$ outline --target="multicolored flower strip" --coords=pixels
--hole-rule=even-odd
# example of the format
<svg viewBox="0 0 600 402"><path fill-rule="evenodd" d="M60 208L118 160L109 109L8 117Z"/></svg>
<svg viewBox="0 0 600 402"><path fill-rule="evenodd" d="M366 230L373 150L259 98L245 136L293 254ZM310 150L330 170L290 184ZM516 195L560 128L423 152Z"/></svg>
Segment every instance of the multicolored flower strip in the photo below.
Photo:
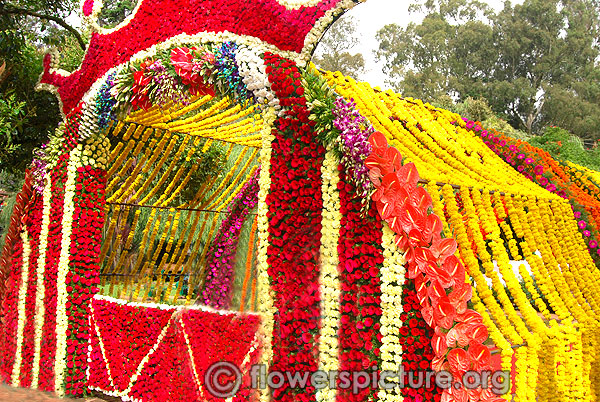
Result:
<svg viewBox="0 0 600 402"><path fill-rule="evenodd" d="M90 347L87 356L90 362L87 372L90 388L112 396L134 401L167 401L222 400L211 395L205 384L206 371L215 363L227 361L241 368L243 376L243 382L233 401L246 400L251 397L249 367L258 361L257 346L255 341L260 321L257 315L218 311L202 307L190 308L153 304L128 303L118 299L96 296L90 303Z"/></svg>
<svg viewBox="0 0 600 402"><path fill-rule="evenodd" d="M218 309L229 309L231 305L233 279L235 258L242 226L251 210L257 205L259 188L258 181L261 169L257 169L235 197L228 209L227 215L214 239L207 262L207 271L204 288L202 294L202 302L206 305Z"/></svg>
<svg viewBox="0 0 600 402"><path fill-rule="evenodd" d="M318 369L318 358L316 354L320 324L319 259L318 253L321 243L322 214L323 204L321 170L325 149L315 141L314 124L310 119L303 88L300 81L301 75L295 63L274 54L266 53L265 58L266 69L272 89L277 95L284 112L275 122L272 133L270 173L270 190L266 197L268 224L268 241L267 258L270 287L273 292L273 304L278 313L274 318L272 341L272 361L271 370L294 373L310 372ZM304 388L291 388L287 379L283 386L273 391L273 399L282 401L315 400L315 387L311 384Z"/></svg>
<svg viewBox="0 0 600 402"><path fill-rule="evenodd" d="M68 114L98 80L114 68L127 62L134 56L156 45L170 41L177 42L204 42L213 40L221 42L234 41L265 51L275 52L303 64L310 58L311 52L325 30L339 14L357 4L361 0L327 0L311 1L309 5L267 0L244 2L231 2L224 0L204 0L202 5L190 0L183 1L145 0L138 5L131 16L122 24L111 30L103 30L95 22L102 7L100 0L95 0L90 7L90 1L84 3L88 22L92 24L93 34L81 67L73 74L66 74L56 68L56 61L47 55L44 62L44 73L41 79L41 85L54 89L61 99L64 112Z"/></svg>
<svg viewBox="0 0 600 402"><path fill-rule="evenodd" d="M479 123L464 119L461 123L467 129L481 137L485 144L519 172L532 181L563 198L568 199L572 206L574 217L578 222L578 226L586 243L590 254L597 266L600 266L600 249L597 244L600 239L600 201L593 191L594 187L599 194L597 185L589 181L585 184L580 180L571 180L584 175L581 171L575 172L576 168L566 166L553 159L547 152L524 142L510 138L494 130L484 130Z"/></svg>

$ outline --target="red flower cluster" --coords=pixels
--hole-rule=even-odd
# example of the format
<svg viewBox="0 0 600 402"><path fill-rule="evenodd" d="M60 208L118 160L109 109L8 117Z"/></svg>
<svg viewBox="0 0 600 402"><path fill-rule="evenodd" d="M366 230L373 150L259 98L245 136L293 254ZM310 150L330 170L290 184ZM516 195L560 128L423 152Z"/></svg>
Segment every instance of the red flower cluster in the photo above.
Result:
<svg viewBox="0 0 600 402"><path fill-rule="evenodd" d="M435 330L432 345L435 355L431 365L434 370L448 369L456 379L461 378L465 372L471 370L479 371L490 369L490 352L483 343L489 335L480 315L466 307L472 292L470 284L465 282L465 270L461 261L454 254L458 245L454 239L441 237L442 224L439 218L429 211L432 205L431 198L424 188L417 186L419 175L413 163L402 164L401 154L394 147L389 147L383 134L376 132L369 139L374 152L365 160L374 184L377 189L373 196L380 214L397 234L396 243L405 253L408 266L407 277L414 280L421 313L427 324ZM443 399L451 397L457 400L488 401L502 401L488 389L468 389L464 386L444 391Z"/></svg>
<svg viewBox="0 0 600 402"><path fill-rule="evenodd" d="M54 370L56 351L56 320L58 263L59 263L62 238L62 227L65 187L67 176L67 165L70 154L66 153L59 157L56 168L51 171L51 185L52 193L48 234L44 283L45 292L44 299L45 312L42 330L42 336L39 381L39 388L49 392L54 392Z"/></svg>
<svg viewBox="0 0 600 402"><path fill-rule="evenodd" d="M301 7L295 10L288 10L275 0L245 1L236 2L225 0L204 0L201 4L193 0L146 0L141 2L132 21L125 26L109 34L92 33L89 48L80 69L65 77L49 71L50 61L45 59L45 70L41 82L57 86L66 114L72 109L96 80L104 75L108 70L129 60L134 54L182 33L190 35L202 32L211 32L218 33L227 32L254 37L273 45L282 50L298 52L302 51L306 37L318 19L324 16L325 12L335 7L341 0L323 0L313 7Z"/></svg>
<svg viewBox="0 0 600 402"><path fill-rule="evenodd" d="M171 401L222 400L211 396L204 385L206 371L216 362L230 362L244 371L257 361L259 349L252 351L251 346L259 325L258 316L225 315L199 310L184 310L178 313L175 308L165 308L123 305L95 297L92 302L93 307L91 341L89 386L100 390L122 392L131 387L128 397L141 401ZM250 395L250 377L245 375L242 387L235 396L234 401L248 400ZM143 366L137 379L132 378L147 355L150 359ZM105 355L100 348L100 339L104 347ZM197 384L205 390L200 391ZM246 365L241 364L247 359Z"/></svg>
<svg viewBox="0 0 600 402"><path fill-rule="evenodd" d="M341 289L341 323L338 335L340 348L340 369L346 371L373 371L378 364L381 343L380 324L381 310L380 269L384 260L382 245L382 223L372 203L366 218L361 212L363 205L360 199L356 198L357 190L347 176L342 164L337 167L341 174L338 186L340 197L341 227L338 248ZM338 389L338 401L368 401L377 393L376 389L358 387L359 393L353 393L351 389Z"/></svg>
<svg viewBox="0 0 600 402"><path fill-rule="evenodd" d="M13 254L12 259L11 274L8 280L7 291L2 306L4 321L3 331L0 334L0 378L5 382L10 382L14 363L17 345L16 343L18 316L18 290L21 284L21 279L23 260L23 242L19 237L13 246Z"/></svg>
<svg viewBox="0 0 600 402"><path fill-rule="evenodd" d="M43 201L42 197L36 196L33 200L33 205L24 218L26 228L29 236L30 244L29 270L28 279L27 293L25 301L25 325L23 335L23 343L21 351L22 361L19 381L21 386L26 388L30 387L32 378L32 368L34 349L34 328L36 298L38 259L40 251L39 246L43 207Z"/></svg>
<svg viewBox="0 0 600 402"><path fill-rule="evenodd" d="M104 203L105 171L86 166L78 168L76 183L75 210L74 209L69 269L66 280L68 299L66 306L69 323L67 333L67 373L65 379L67 394L79 396L83 394L86 388L87 352L89 340L89 304L92 297L99 290L96 286L99 282L99 263L98 258L102 236L102 230L104 223Z"/></svg>
<svg viewBox="0 0 600 402"><path fill-rule="evenodd" d="M295 63L272 54L265 54L266 70L273 89L286 111L275 123L270 172L272 182L266 201L269 208L267 215L269 220L269 247L267 251L271 286L275 296L274 304L277 311L275 318L273 338L273 370L292 372L306 372L318 370L316 351L318 329L320 324L319 257L323 201L321 191L322 182L320 168L323 162L325 150L317 141L309 115L299 78L300 74ZM306 389L292 389L287 385L273 391L275 400L296 401L311 401L315 399L315 388L309 385Z"/></svg>
<svg viewBox="0 0 600 402"><path fill-rule="evenodd" d="M407 279L404 286L402 298L403 308L403 313L399 316L403 324L400 330L400 341L402 348L402 363L405 373L414 373L425 372L430 368L431 362L435 356L430 341L434 335L434 331L424 320L420 312L421 306L417 297L413 280ZM441 398L441 390L434 386L430 388L421 387L415 388L408 386L403 389L403 395L411 400L418 400L432 402L439 402ZM409 376L404 377L404 384L409 385Z"/></svg>
<svg viewBox="0 0 600 402"><path fill-rule="evenodd" d="M64 149L67 153L74 149L79 142L79 127L82 121L83 110L84 102L79 102L68 114L65 119L65 125L63 138L65 139L64 145Z"/></svg>

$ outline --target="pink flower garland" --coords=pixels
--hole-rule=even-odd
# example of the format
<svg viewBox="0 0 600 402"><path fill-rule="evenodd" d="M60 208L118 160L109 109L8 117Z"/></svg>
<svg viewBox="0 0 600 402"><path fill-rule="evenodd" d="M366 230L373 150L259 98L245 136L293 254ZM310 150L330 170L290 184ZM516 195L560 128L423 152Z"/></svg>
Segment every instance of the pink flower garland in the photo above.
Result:
<svg viewBox="0 0 600 402"><path fill-rule="evenodd" d="M222 223L209 253L208 270L204 288L201 296L204 304L219 309L229 309L231 301L235 258L242 226L248 214L256 205L258 201L258 180L260 169L257 169L251 178L245 184L228 209L228 216Z"/></svg>

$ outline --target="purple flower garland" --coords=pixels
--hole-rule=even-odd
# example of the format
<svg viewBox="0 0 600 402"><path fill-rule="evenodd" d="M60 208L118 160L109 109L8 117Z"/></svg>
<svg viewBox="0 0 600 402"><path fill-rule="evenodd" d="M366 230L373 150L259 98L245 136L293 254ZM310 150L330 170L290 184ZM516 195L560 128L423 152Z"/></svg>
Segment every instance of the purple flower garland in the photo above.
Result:
<svg viewBox="0 0 600 402"><path fill-rule="evenodd" d="M333 111L334 118L333 123L335 128L340 131L340 135L339 140L342 153L342 157L341 161L344 165L353 181L356 185L360 197L367 201L373 189L372 183L368 175L369 171L364 162L367 157L372 153L371 145L368 141L369 136L374 132L373 128L357 109L353 100L347 101L343 97L338 97L334 103L335 107Z"/></svg>
<svg viewBox="0 0 600 402"><path fill-rule="evenodd" d="M259 187L258 182L260 167L245 184L228 209L228 216L222 223L210 249L207 264L207 273L201 298L201 302L206 305L218 309L229 309L231 301L235 258L242 226L248 214L257 205Z"/></svg>

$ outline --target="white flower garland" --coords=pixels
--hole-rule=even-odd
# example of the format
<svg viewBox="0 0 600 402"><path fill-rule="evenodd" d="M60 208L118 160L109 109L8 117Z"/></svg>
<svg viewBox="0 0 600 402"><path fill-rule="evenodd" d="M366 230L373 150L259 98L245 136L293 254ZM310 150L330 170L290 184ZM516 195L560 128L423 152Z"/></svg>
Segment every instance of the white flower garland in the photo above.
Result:
<svg viewBox="0 0 600 402"><path fill-rule="evenodd" d="M276 110L280 109L279 99L271 89L271 85L266 74L266 68L264 61L256 51L246 45L240 45L237 50L236 57L239 73L248 90L252 91L256 99L258 105L262 107L272 107Z"/></svg>
<svg viewBox="0 0 600 402"><path fill-rule="evenodd" d="M50 214L52 193L51 188L52 184L48 174L43 191L43 208L41 228L39 242L39 254L37 262L37 275L34 332L34 353L32 371L32 378L31 389L38 389L41 353L41 344L45 313L45 285L44 281L46 261L46 252L48 248L48 237L50 221Z"/></svg>
<svg viewBox="0 0 600 402"><path fill-rule="evenodd" d="M17 309L18 313L18 321L16 339L16 346L15 358L11 378L11 385L14 387L18 387L21 370L22 360L22 348L24 340L24 330L26 318L26 302L28 285L29 271L29 261L31 250L28 234L26 227L24 226L21 233L21 237L23 244L23 249L21 275L21 284L19 288L18 299L18 305Z"/></svg>
<svg viewBox="0 0 600 402"><path fill-rule="evenodd" d="M257 220L258 236L257 265L258 304L261 315L261 343L263 350L261 357L261 363L268 366L272 358L272 341L275 309L273 303L274 297L270 284L270 279L267 272L268 266L267 257L268 245L268 206L265 201L271 187L270 170L272 149L271 145L274 138L272 134L272 127L276 118L276 113L274 107L269 107L263 117L263 127L261 131L262 139L262 147L260 155L261 165L259 184ZM270 401L269 389L262 389L260 393L260 401Z"/></svg>
<svg viewBox="0 0 600 402"><path fill-rule="evenodd" d="M383 265L380 272L381 276L381 305L380 332L382 336L381 355L382 362L381 371L388 371L397 372L402 362L402 349L399 337L399 332L402 325L400 316L403 311L402 298L403 289L405 282L405 260L403 255L398 249L395 243L395 233L390 229L388 224L384 222L383 229L382 243L384 259ZM378 400L392 402L402 402L404 399L398 386L391 389L379 389L378 394ZM398 378L389 378L388 382L398 382Z"/></svg>
<svg viewBox="0 0 600 402"><path fill-rule="evenodd" d="M338 166L339 162L333 151L327 151L321 170L322 176L322 187L323 207L322 230L320 254L321 258L320 274L321 312L322 321L321 322L319 348L319 369L324 371L339 370L339 350L338 331L340 324L340 303L341 287L338 274L339 258L337 249L341 224L340 202L339 193L337 187L339 180ZM337 388L325 388L316 391L316 401L336 401Z"/></svg>
<svg viewBox="0 0 600 402"><path fill-rule="evenodd" d="M64 389L63 384L65 376L66 366L68 318L66 308L66 304L68 300L68 295L66 283L66 278L69 271L70 254L73 219L75 208L74 202L77 173L77 169L80 164L81 156L81 145L73 149L70 153L69 161L67 169L67 178L65 186L62 228L62 234L61 249L58 266L57 283L56 332L57 336L55 370L55 392L60 396L64 396Z"/></svg>

